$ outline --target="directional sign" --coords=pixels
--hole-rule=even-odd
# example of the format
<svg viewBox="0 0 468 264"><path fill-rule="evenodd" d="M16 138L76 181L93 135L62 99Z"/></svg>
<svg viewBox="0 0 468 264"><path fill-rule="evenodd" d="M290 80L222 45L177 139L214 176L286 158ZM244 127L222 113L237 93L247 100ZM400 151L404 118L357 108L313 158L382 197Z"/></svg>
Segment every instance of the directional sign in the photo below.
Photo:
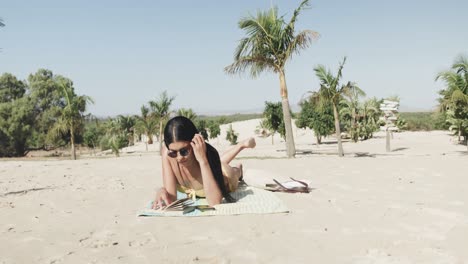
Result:
<svg viewBox="0 0 468 264"><path fill-rule="evenodd" d="M398 108L396 107L392 107L387 106L383 107L381 107L379 108L383 111L398 111Z"/></svg>
<svg viewBox="0 0 468 264"><path fill-rule="evenodd" d="M387 152L391 151L390 146L390 132L393 131L397 131L399 130L397 126L396 127L396 122L398 118L396 114L398 113L399 102L388 100L384 100L382 104L380 106L380 110L383 111L383 116L379 119L384 121L385 125L379 128L381 129L379 130L386 131L386 150Z"/></svg>

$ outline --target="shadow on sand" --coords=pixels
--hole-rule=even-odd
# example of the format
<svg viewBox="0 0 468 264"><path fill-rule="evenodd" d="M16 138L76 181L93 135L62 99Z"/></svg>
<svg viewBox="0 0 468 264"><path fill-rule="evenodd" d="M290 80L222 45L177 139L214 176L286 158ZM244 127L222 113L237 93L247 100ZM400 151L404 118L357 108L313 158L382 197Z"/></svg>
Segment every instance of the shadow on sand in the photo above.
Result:
<svg viewBox="0 0 468 264"><path fill-rule="evenodd" d="M391 151L393 152L395 152L402 151L410 148L405 147L402 147L400 148L396 148Z"/></svg>
<svg viewBox="0 0 468 264"><path fill-rule="evenodd" d="M355 152L354 155L354 157L368 157L375 158L376 156L376 154L372 154L368 152Z"/></svg>

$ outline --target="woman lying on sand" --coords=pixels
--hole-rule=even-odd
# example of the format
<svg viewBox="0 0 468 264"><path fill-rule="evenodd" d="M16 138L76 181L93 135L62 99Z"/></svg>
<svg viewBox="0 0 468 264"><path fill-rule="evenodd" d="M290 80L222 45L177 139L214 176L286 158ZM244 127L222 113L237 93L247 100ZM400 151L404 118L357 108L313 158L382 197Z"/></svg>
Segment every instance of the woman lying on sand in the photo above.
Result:
<svg viewBox="0 0 468 264"><path fill-rule="evenodd" d="M162 148L162 164L163 186L157 193L155 201L153 203L153 208L155 209L165 204L166 205L176 200L177 191L183 192L193 199L196 197L206 197L207 201L210 206L221 203L223 197L229 202L234 202L234 200L229 194L237 189L239 181L242 179L242 164L232 168L229 164L236 156L239 152L245 148L254 148L256 144L254 139L250 138L237 144L229 149L220 157L216 149L204 141L203 137L199 133L192 121L180 115L169 120L164 130L164 137L165 147Z"/></svg>

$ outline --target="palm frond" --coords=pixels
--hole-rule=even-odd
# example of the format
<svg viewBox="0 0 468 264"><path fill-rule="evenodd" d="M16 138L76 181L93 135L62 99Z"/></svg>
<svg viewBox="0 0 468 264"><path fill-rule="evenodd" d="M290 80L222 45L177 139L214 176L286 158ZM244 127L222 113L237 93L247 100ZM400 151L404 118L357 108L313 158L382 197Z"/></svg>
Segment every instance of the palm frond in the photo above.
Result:
<svg viewBox="0 0 468 264"><path fill-rule="evenodd" d="M149 112L149 108L144 105L140 108L142 117L145 118L147 117Z"/></svg>
<svg viewBox="0 0 468 264"><path fill-rule="evenodd" d="M238 59L230 65L224 68L225 73L232 75L243 73L246 69L250 68L250 73L251 77L256 78L261 72L266 71L271 71L275 72L279 70L274 61L270 59L260 56L254 57L243 57Z"/></svg>
<svg viewBox="0 0 468 264"><path fill-rule="evenodd" d="M298 8L296 8L291 18L291 19L286 28L287 31L294 31L295 24L300 13L303 9L309 6L309 0L306 0L302 1Z"/></svg>
<svg viewBox="0 0 468 264"><path fill-rule="evenodd" d="M278 8L274 7L264 12L261 11L257 12L257 16L255 17L251 15L247 17L241 18L238 24L239 28L245 30L249 37L254 37L260 35L267 38L273 38L268 29L270 28L272 23L277 17L277 9Z"/></svg>
<svg viewBox="0 0 468 264"><path fill-rule="evenodd" d="M51 129L49 133L49 135L56 139L61 137L62 135L66 134L69 130L70 124L70 120L67 119L63 117L59 117L54 124Z"/></svg>
<svg viewBox="0 0 468 264"><path fill-rule="evenodd" d="M319 65L314 68L314 70L316 75L321 83L326 86L331 87L334 81L334 77L330 71L323 65Z"/></svg>
<svg viewBox="0 0 468 264"><path fill-rule="evenodd" d="M456 90L452 93L451 98L452 102L457 103L461 103L468 104L468 95L463 93L461 90Z"/></svg>
<svg viewBox="0 0 468 264"><path fill-rule="evenodd" d="M297 34L295 38L293 40L288 46L286 52L286 58L289 59L293 53L298 54L299 54L300 50L308 48L311 45L313 41L317 40L320 36L318 32L310 30L304 30Z"/></svg>
<svg viewBox="0 0 468 264"><path fill-rule="evenodd" d="M329 89L328 89L322 85L317 94L318 94L318 97L316 101L318 108L322 111L323 111L332 104L332 94L331 94Z"/></svg>
<svg viewBox="0 0 468 264"><path fill-rule="evenodd" d="M342 76L342 70L346 61L346 59L348 58L344 57L342 63L340 63L337 75L335 79L334 80L334 84L333 82L332 87L337 87L337 85Z"/></svg>
<svg viewBox="0 0 468 264"><path fill-rule="evenodd" d="M453 83L457 83L457 80L460 76L456 73L452 71L441 71L443 72L439 72L436 76L435 81L437 81L440 79L447 83L448 84Z"/></svg>
<svg viewBox="0 0 468 264"><path fill-rule="evenodd" d="M161 93L159 98L158 101L149 101L149 104L151 109L153 113L151 113L159 118L166 118L170 113L170 107L172 103L175 99L175 96L169 97L167 93L167 91L165 91Z"/></svg>
<svg viewBox="0 0 468 264"><path fill-rule="evenodd" d="M468 58L462 55L461 55L457 57L453 65L452 64L452 69L457 70L457 73L467 73L468 71Z"/></svg>
<svg viewBox="0 0 468 264"><path fill-rule="evenodd" d="M342 86L341 89L343 95L346 96L352 100L357 100L360 98L358 97L362 97L366 96L366 94L360 87L359 88L355 82L348 82L348 83Z"/></svg>

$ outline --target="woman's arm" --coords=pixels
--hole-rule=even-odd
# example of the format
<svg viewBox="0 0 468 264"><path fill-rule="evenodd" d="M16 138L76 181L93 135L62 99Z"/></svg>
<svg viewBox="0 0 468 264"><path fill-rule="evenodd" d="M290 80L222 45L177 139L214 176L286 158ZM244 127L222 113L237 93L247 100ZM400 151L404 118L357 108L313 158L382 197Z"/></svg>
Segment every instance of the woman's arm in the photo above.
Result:
<svg viewBox="0 0 468 264"><path fill-rule="evenodd" d="M212 171L206 155L206 144L203 138L200 134L196 134L193 139L191 143L192 148L194 152L196 158L199 164L202 176L203 182L203 186L206 196L207 201L210 206L216 205L221 203L222 199L222 194L216 182Z"/></svg>
<svg viewBox="0 0 468 264"><path fill-rule="evenodd" d="M165 146L163 146L161 155L162 163L162 168L163 186L158 192L156 196L155 205L153 206L160 205L163 201L166 205L176 200L177 195L176 192L177 181L171 166L169 162L167 154L167 150Z"/></svg>

